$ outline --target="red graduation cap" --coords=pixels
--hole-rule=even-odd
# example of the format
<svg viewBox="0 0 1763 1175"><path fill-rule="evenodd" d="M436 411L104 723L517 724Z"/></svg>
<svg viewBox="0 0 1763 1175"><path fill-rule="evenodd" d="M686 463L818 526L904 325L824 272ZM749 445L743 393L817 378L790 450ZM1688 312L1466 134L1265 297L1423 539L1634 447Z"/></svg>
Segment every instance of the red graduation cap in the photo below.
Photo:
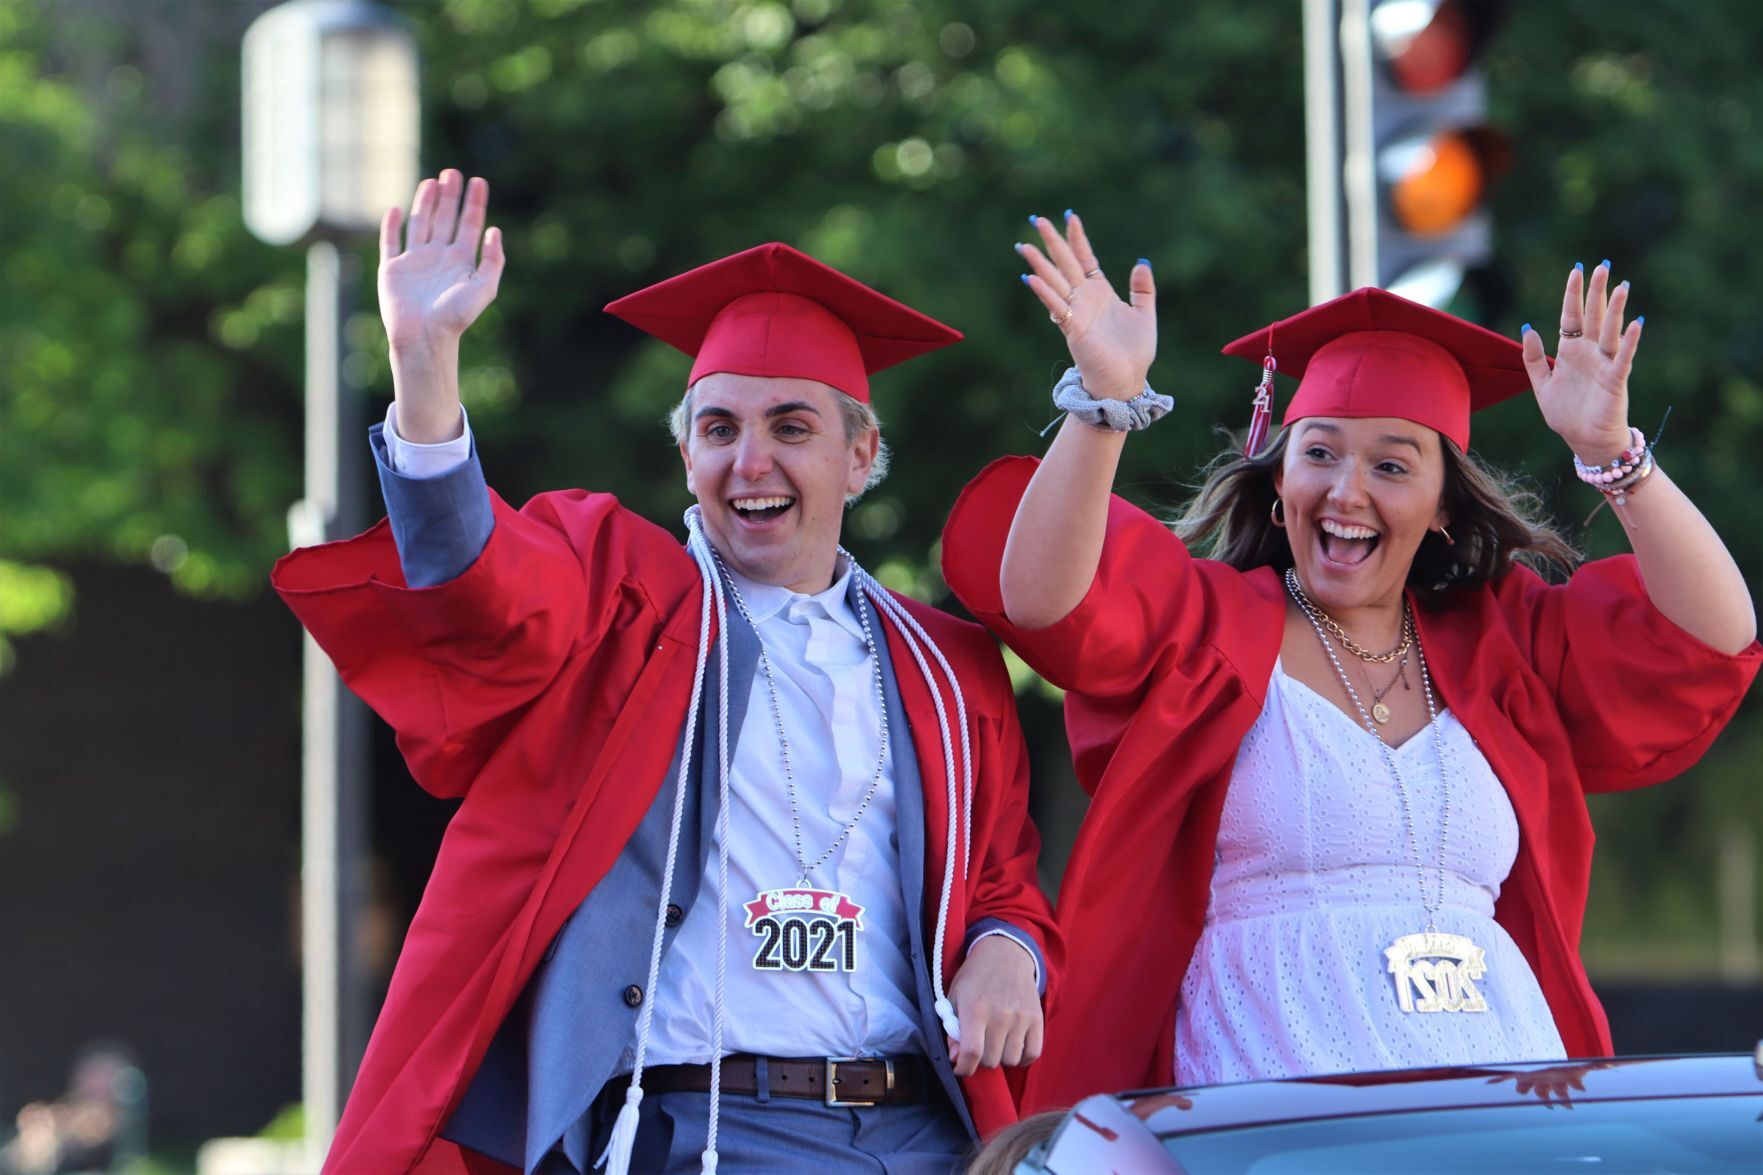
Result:
<svg viewBox="0 0 1763 1175"><path fill-rule="evenodd" d="M806 378L823 382L866 404L869 400L868 375L963 338L961 333L890 298L785 244L769 243L714 261L608 303L604 309L695 358L687 386L708 374L725 372L755 376Z"/></svg>
<svg viewBox="0 0 1763 1175"><path fill-rule="evenodd" d="M1285 426L1312 415L1351 418L1394 417L1426 425L1467 450L1470 414L1529 389L1520 343L1446 313L1377 288L1367 286L1299 313L1227 344L1223 353L1259 361L1270 354L1285 371L1301 380L1282 420Z"/></svg>

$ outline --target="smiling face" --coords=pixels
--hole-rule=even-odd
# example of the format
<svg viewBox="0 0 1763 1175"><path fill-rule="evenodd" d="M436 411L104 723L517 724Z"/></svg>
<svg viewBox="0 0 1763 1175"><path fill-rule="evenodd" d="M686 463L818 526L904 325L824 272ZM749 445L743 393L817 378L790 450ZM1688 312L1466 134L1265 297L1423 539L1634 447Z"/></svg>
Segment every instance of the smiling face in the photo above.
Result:
<svg viewBox="0 0 1763 1175"><path fill-rule="evenodd" d="M1445 466L1439 433L1404 419L1310 417L1295 422L1282 467L1275 474L1275 488L1283 501L1287 535L1301 583L1314 600L1338 619L1358 609L1397 607L1415 554L1427 531L1449 524L1441 503L1445 480Z"/></svg>
<svg viewBox="0 0 1763 1175"><path fill-rule="evenodd" d="M687 433L680 446L689 488L701 505L707 537L731 568L751 580L809 593L824 590L832 581L846 495L861 492L875 458L880 436L872 429L847 438L837 390L815 380L717 373L706 376L693 387Z"/></svg>

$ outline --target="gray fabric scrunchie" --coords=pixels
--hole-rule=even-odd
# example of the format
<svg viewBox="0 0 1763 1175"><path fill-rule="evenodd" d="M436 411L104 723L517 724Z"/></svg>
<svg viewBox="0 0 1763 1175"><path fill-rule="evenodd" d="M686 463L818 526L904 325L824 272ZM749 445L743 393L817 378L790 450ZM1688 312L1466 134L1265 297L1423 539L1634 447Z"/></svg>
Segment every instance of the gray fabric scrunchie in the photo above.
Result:
<svg viewBox="0 0 1763 1175"><path fill-rule="evenodd" d="M1142 391L1129 400L1096 399L1082 383L1079 369L1074 366L1068 369L1054 386L1052 397L1054 405L1091 427L1108 431L1131 431L1143 429L1170 411L1173 406L1173 398L1157 393L1147 383Z"/></svg>

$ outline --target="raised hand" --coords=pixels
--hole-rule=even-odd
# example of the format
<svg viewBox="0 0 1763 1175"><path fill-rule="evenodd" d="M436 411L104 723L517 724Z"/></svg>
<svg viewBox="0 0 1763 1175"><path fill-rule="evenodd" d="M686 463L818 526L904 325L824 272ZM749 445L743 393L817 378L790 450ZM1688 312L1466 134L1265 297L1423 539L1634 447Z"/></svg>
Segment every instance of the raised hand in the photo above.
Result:
<svg viewBox="0 0 1763 1175"><path fill-rule="evenodd" d="M415 346L461 335L495 297L505 259L499 229L484 229L488 196L488 182L475 177L466 185L459 170L445 169L437 179L423 179L413 198L409 220L400 240L401 210L392 207L381 222L378 288L382 318L393 348ZM478 256L482 237L482 259Z"/></svg>
<svg viewBox="0 0 1763 1175"><path fill-rule="evenodd" d="M446 168L437 179L426 179L417 187L407 227L398 208L389 209L381 224L378 287L381 314L389 339L399 436L416 443L437 443L462 436L463 423L458 390L459 338L495 297L505 261L499 229L484 229L489 185L479 177L464 185L460 171Z"/></svg>
<svg viewBox="0 0 1763 1175"><path fill-rule="evenodd" d="M1122 300L1104 275L1078 215L1067 212L1064 236L1048 217L1030 218L1046 250L1029 243L1015 246L1033 272L1024 278L1066 337L1069 350L1091 396L1128 400L1142 391L1156 348L1155 288L1149 263L1141 259L1129 276L1129 302Z"/></svg>
<svg viewBox="0 0 1763 1175"><path fill-rule="evenodd" d="M1553 367L1548 363L1541 335L1526 326L1523 342L1523 358L1544 420L1586 463L1604 463L1630 445L1627 382L1645 319L1638 318L1624 326L1623 319L1630 288L1627 280L1609 291L1610 265L1605 260L1587 276L1579 265L1567 277L1560 319L1560 342Z"/></svg>

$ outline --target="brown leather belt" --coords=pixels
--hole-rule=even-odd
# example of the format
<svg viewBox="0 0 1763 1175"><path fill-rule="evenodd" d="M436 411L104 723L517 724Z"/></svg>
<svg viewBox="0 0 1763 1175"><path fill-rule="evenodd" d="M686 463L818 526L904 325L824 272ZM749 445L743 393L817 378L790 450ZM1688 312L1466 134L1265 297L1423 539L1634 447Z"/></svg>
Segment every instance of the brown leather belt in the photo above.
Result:
<svg viewBox="0 0 1763 1175"><path fill-rule="evenodd" d="M764 1061L768 1096L816 1100L830 1106L866 1106L922 1102L930 1086L928 1067L923 1058L912 1056L885 1058L758 1058L749 1054L733 1054L722 1060L721 1090L725 1093L756 1096L760 1091L759 1062ZM644 1069L641 1082L646 1092L708 1092L712 1086L710 1065L659 1065ZM616 1079L628 1087L629 1075Z"/></svg>

